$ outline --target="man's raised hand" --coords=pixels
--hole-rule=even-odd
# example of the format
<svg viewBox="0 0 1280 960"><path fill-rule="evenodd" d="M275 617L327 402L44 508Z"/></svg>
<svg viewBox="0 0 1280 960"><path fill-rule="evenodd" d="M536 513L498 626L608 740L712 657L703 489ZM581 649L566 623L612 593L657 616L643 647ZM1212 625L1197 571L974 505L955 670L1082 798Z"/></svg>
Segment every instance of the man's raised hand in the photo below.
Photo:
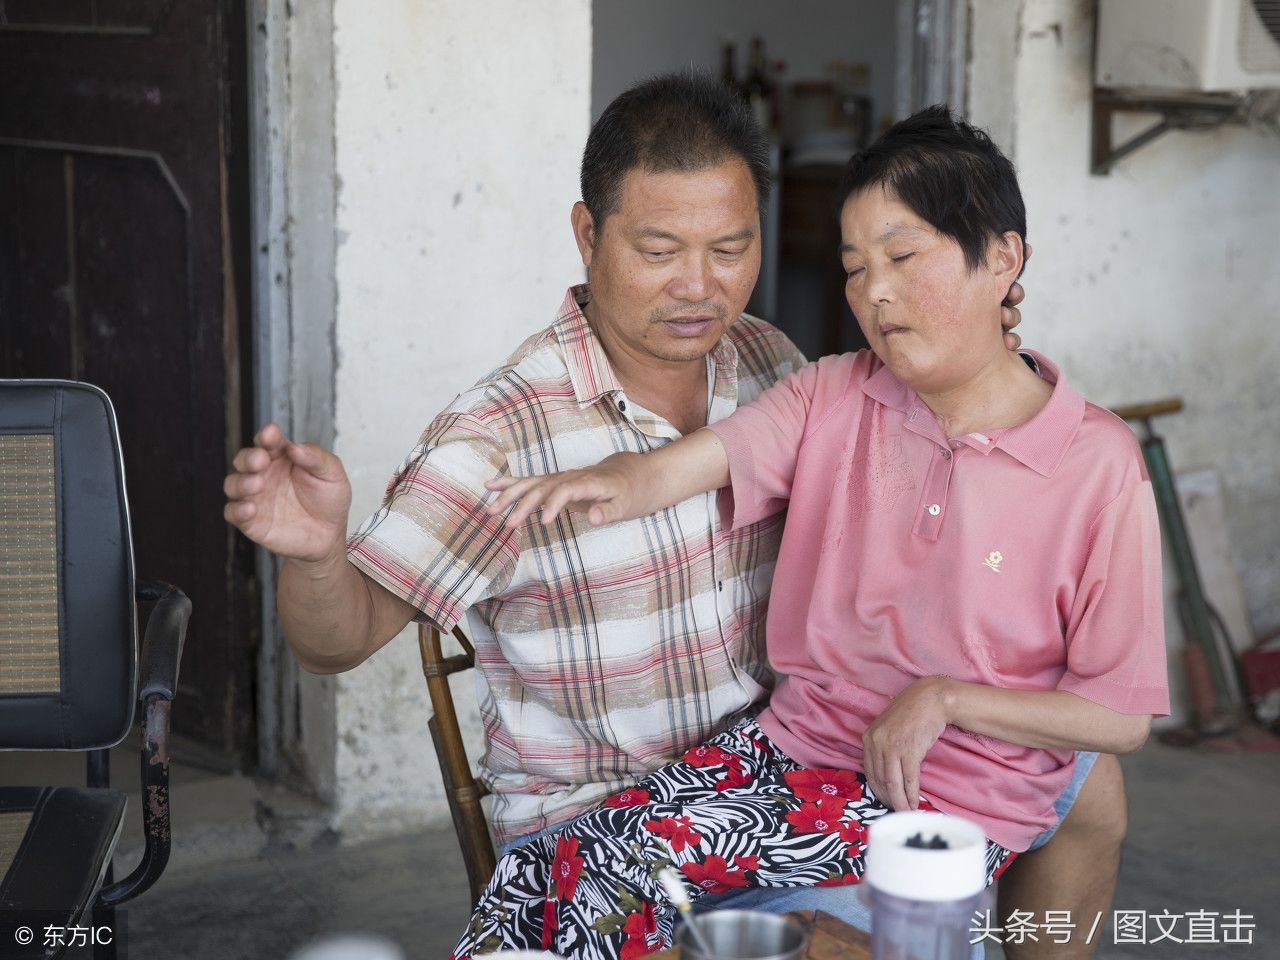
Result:
<svg viewBox="0 0 1280 960"><path fill-rule="evenodd" d="M232 472L224 479L224 492L228 498L223 517L252 540L280 556L314 563L342 555L352 491L340 459L316 445L290 442L277 425L268 422L254 438L254 446L241 449L232 460Z"/></svg>

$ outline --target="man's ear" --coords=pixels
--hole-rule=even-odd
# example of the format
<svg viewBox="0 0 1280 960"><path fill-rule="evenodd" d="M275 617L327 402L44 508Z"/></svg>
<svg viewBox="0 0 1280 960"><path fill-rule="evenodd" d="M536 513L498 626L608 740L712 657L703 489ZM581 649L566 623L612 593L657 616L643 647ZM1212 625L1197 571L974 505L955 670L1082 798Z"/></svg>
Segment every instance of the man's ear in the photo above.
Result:
<svg viewBox="0 0 1280 960"><path fill-rule="evenodd" d="M989 259L997 285L1004 291L1019 277L1025 262L1024 241L1016 231L1006 231L992 241Z"/></svg>
<svg viewBox="0 0 1280 960"><path fill-rule="evenodd" d="M571 212L571 222L575 239L584 266L590 268L593 253L597 238L594 221L584 202L580 200L573 205Z"/></svg>

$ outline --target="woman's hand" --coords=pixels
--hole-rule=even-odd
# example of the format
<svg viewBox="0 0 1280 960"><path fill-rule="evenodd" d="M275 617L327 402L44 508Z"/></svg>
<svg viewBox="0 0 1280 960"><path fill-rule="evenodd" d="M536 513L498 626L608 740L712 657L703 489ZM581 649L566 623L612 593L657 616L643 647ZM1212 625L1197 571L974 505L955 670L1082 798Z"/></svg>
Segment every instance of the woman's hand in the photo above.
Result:
<svg viewBox="0 0 1280 960"><path fill-rule="evenodd" d="M585 510L593 527L645 516L706 491L719 489L730 482L727 452L713 430L701 429L650 453L616 453L590 468L522 478L505 477L486 482L487 489L502 492L486 509L495 516L512 507L505 524L514 530L541 506L541 523L549 526L564 509Z"/></svg>
<svg viewBox="0 0 1280 960"><path fill-rule="evenodd" d="M863 737L864 773L871 788L878 798L895 811L913 810L917 808L920 794L920 770L925 755L942 734L949 721L946 708L946 686L949 681L945 677L931 676L914 681L899 694L867 729Z"/></svg>
<svg viewBox="0 0 1280 960"><path fill-rule="evenodd" d="M636 498L638 465L628 461L639 460L640 454L620 453L609 457L594 467L523 478L504 477L486 482L487 489L501 492L500 496L486 507L489 513L496 515L512 508L505 521L507 527L513 529L519 526L541 506L540 523L548 526L566 509L586 512L588 521L595 527L626 518Z"/></svg>

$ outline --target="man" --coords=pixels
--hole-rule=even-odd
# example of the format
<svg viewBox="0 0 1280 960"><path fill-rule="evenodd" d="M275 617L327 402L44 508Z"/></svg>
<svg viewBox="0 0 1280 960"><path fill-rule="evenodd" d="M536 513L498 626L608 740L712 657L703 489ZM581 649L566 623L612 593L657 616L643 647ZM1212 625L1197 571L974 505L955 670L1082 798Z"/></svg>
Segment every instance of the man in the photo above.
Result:
<svg viewBox="0 0 1280 960"><path fill-rule="evenodd" d="M708 78L684 75L655 78L618 97L591 130L582 165L582 200L573 206L571 226L591 282L570 290L555 320L433 421L389 485L383 507L345 543L351 487L337 457L311 445L290 443L270 424L234 459L225 516L248 536L284 558L277 595L282 626L303 667L316 672L342 672L362 662L416 618L448 630L462 621L477 650L479 699L488 741L481 774L496 795L491 821L502 846L563 822L711 736L765 699L772 678L763 657L764 617L781 524L775 519L729 535L719 529L713 496L698 497L650 517L595 531L575 516L509 531L482 509L486 481L500 475L554 472L592 463L617 450L647 451L723 417L804 362L792 344L770 325L741 314L760 271L760 210L770 187L764 139L738 102ZM1078 833L1073 862L1108 862L1076 816L1043 857ZM856 898L846 890L808 890L804 901L857 919ZM1056 875L1054 910L1085 904ZM791 910L797 901L777 899L757 906Z"/></svg>

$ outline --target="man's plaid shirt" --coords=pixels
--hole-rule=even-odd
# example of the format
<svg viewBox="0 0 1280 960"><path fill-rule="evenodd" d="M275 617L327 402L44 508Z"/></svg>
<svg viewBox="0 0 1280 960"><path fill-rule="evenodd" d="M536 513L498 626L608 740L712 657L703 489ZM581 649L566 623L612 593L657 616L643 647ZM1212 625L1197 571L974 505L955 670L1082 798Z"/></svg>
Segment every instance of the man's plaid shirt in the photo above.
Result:
<svg viewBox="0 0 1280 960"><path fill-rule="evenodd" d="M764 698L772 680L765 657L764 630L769 588L782 528L781 515L729 535L720 530L713 492L642 519L592 529L580 516L562 516L548 529L533 519L512 532L481 510L485 481L504 474L531 475L588 466L617 451L648 451L679 437L673 425L628 400L582 310L591 295L586 285L569 289L555 323L526 341L505 364L466 392L432 422L388 486L382 506L347 543L350 561L447 632L460 622L476 648L478 697L488 744L479 775L496 795L491 817L500 842L566 820L725 728L733 717ZM781 331L744 314L708 356L709 422L719 421L804 362Z"/></svg>

